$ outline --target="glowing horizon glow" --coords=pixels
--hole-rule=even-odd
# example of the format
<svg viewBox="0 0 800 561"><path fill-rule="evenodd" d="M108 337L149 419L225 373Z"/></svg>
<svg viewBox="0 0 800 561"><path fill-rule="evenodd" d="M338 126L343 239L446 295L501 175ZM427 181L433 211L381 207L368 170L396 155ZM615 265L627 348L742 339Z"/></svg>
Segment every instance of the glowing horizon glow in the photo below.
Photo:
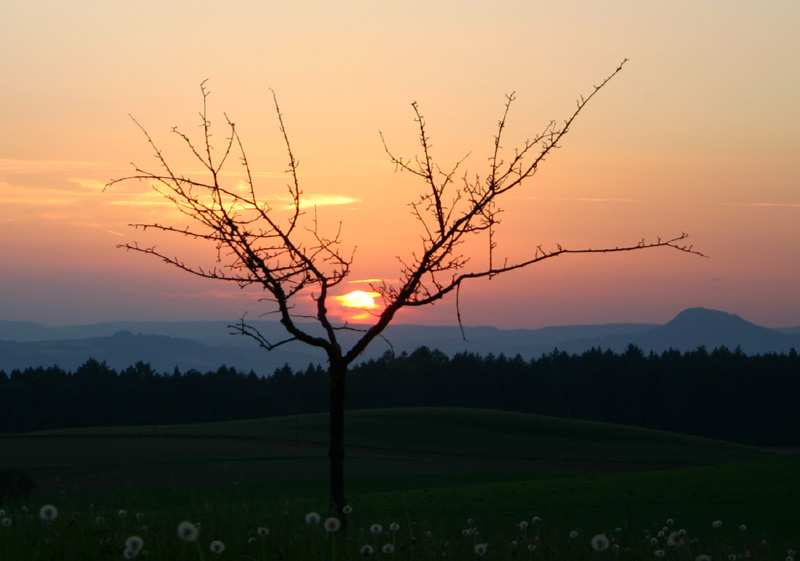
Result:
<svg viewBox="0 0 800 561"><path fill-rule="evenodd" d="M419 155L419 131L409 104L418 100L432 146L431 156L444 173L469 153L454 178L485 176L506 94L516 92L501 145L504 162L550 121L568 117L577 99L628 57L626 67L583 112L531 182L502 203L501 223L494 234L496 262L523 260L535 247L611 247L688 232L689 242L711 259L661 252L559 259L496 278L464 283L458 301L464 324L516 328L598 323L665 323L683 309L700 306L730 312L766 327L800 326L800 221L799 104L800 2L786 0L731 4L724 1L661 3L632 0L494 3L410 0L399 11L377 2L304 0L282 3L211 3L195 10L176 0L143 0L135 6L74 0L70 3L6 2L0 8L0 48L16 55L4 61L3 102L0 106L0 240L2 319L62 324L126 320L228 320L271 311L261 292L220 286L116 247L133 241L208 268L218 266L218 253L182 238L129 228L130 223L186 226L187 217L153 192L147 180L101 188L110 180L134 174L134 165L157 174L165 171L130 115L141 123L176 174L207 183L210 175L171 128L175 126L202 148L200 81L207 79L214 162L225 157L228 116L246 148L249 170L232 151L218 178L227 188L240 192L249 173L258 200L268 204L279 222L289 219L288 156L269 89L277 95L301 183L301 232L318 227L321 235L339 240L342 256L354 256L345 290L402 283L404 265L420 257L425 230L408 209L426 187L423 180L397 171L386 157L379 130L393 153L414 162ZM457 319L453 293L432 306L402 309L395 322L455 325ZM456 250L476 269L486 264L488 240L479 236ZM373 321L378 310L330 302L335 319ZM542 57L538 45L554 45Z"/></svg>

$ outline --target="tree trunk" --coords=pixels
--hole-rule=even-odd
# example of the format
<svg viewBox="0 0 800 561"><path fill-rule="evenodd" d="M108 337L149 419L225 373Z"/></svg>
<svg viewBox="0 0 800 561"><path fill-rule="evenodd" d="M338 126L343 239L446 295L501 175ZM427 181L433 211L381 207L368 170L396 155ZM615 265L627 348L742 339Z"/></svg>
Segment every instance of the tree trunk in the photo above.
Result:
<svg viewBox="0 0 800 561"><path fill-rule="evenodd" d="M345 393L347 365L333 360L329 365L330 383L330 401L329 405L330 431L329 447L330 471L330 497L332 513L344 521L343 509L346 504L344 492L344 427Z"/></svg>

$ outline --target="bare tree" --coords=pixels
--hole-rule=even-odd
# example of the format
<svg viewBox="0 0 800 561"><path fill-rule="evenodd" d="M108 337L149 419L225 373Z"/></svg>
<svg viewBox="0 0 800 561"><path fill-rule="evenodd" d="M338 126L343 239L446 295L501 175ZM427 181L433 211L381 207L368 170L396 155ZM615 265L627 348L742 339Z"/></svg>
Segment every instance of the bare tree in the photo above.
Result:
<svg viewBox="0 0 800 561"><path fill-rule="evenodd" d="M204 169L203 179L183 175L171 166L145 129L134 120L155 152L160 169L154 172L134 166L135 174L110 181L107 187L123 181L146 180L188 218L192 228L155 223L131 225L212 244L217 252L217 266L206 268L189 264L154 247L144 247L134 242L119 247L157 257L170 265L200 277L261 288L287 334L282 340L269 340L243 318L231 328L234 333L251 337L268 351L290 342L299 342L322 349L327 355L330 384L330 498L332 511L341 515L345 502L343 462L345 391L349 366L390 323L401 308L427 306L458 290L465 281L508 273L561 255L626 252L667 247L685 253L700 254L684 243L687 234L615 247L571 249L557 245L552 249L534 247L531 254L519 261L496 263L494 235L503 198L532 178L546 157L557 147L585 106L623 67L625 60L585 97L580 97L573 114L560 125L554 121L511 153L502 149L503 135L515 94L508 95L494 138L486 176L459 174L460 161L444 171L433 160L426 123L416 102L412 106L419 133L421 155L409 160L395 155L381 136L388 157L398 170L417 176L424 186L410 207L421 229L421 244L401 266L399 281L378 283L371 288L382 296L382 309L374 314L374 322L362 328L351 348L342 348L341 330L354 328L336 323L329 314L328 304L333 289L349 275L353 255L342 251L341 226L331 237L321 233L316 216L303 213L298 166L275 94L273 98L279 126L288 156L290 210L289 214L258 198L249 163L235 124L225 115L229 134L219 154L213 149L207 108L208 92L203 82L202 137L198 143L177 129L172 129ZM487 236L488 264L472 265L459 246L475 236ZM240 158L246 187L226 185L222 179L222 168L234 157ZM314 302L310 314L299 303L304 299ZM315 330L308 329L308 320L314 320Z"/></svg>

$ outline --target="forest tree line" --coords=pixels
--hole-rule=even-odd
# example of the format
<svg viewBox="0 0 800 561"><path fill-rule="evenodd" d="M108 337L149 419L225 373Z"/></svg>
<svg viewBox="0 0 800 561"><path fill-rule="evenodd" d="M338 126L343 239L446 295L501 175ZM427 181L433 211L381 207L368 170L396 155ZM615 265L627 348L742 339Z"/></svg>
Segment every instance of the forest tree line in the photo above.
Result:
<svg viewBox="0 0 800 561"><path fill-rule="evenodd" d="M347 402L348 409L396 407L439 406L495 409L632 425L759 445L800 446L800 359L794 350L787 354L750 355L722 348L710 352L701 347L691 352L670 351L646 354L632 345L623 353L593 349L578 355L555 351L535 359L466 353L451 356L425 347L395 356L391 353L355 366L348 377ZM16 433L57 428L192 423L323 412L328 406L328 377L324 367L311 365L299 372L284 365L267 378L222 367L212 372L157 372L142 361L118 372L99 361L90 359L71 373L55 367L0 372L0 433Z"/></svg>

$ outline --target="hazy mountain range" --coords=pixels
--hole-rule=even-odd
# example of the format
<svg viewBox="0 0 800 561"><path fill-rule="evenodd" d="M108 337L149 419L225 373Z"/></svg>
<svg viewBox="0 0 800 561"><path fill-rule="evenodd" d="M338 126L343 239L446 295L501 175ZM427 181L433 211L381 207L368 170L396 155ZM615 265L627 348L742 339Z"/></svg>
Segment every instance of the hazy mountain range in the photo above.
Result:
<svg viewBox="0 0 800 561"><path fill-rule="evenodd" d="M304 345L290 343L270 352L260 349L251 338L229 335L228 322L118 322L56 327L29 322L0 321L0 370L24 369L28 367L57 365L66 370L73 370L90 358L105 362L118 371L141 360L161 372L170 372L176 367L183 371L194 369L204 372L226 365L244 371L254 370L258 374L269 374L286 363L297 370L326 361L324 355ZM760 354L800 349L800 327L769 329L751 323L736 315L702 308L692 308L682 312L665 325L649 324L612 324L547 327L533 330L522 329L504 330L492 327L464 327L466 341L457 326L394 325L385 330L385 340L377 339L363 355L364 359L380 356L390 349L397 353L408 352L424 345L450 355L465 351L486 355L490 353L511 356L519 354L528 359L559 349L572 353L579 353L592 347L622 351L631 343L647 352L671 349L690 351L702 345L710 350L722 346L732 349L739 347L747 354ZM253 322L269 340L280 341L286 337L278 322ZM342 331L344 344L358 335Z"/></svg>

